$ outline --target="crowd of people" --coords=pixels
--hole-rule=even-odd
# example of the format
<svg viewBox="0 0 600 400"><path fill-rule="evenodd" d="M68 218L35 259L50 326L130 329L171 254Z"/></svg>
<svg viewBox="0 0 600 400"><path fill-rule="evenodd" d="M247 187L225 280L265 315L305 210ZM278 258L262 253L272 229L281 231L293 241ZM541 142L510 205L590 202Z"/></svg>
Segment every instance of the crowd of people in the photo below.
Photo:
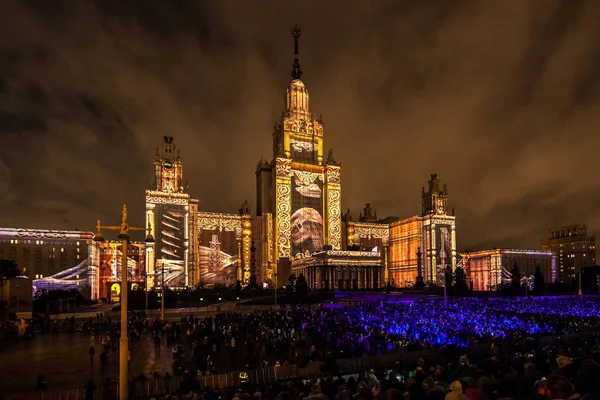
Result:
<svg viewBox="0 0 600 400"><path fill-rule="evenodd" d="M247 314L229 313L203 319L184 318L181 323L187 327L186 334L193 343L195 361L223 358L224 371L219 364L198 365L199 371L208 366L206 373L224 372L230 369L242 370L281 361L303 364L329 356L344 357L375 355L393 351L429 348L437 350L431 359L419 359L417 365L400 365L388 370L374 371L343 377L323 371L323 375L311 380L287 379L265 386L245 382L226 391L203 391L191 371L187 372L180 390L182 398L210 400L226 400L238 398L242 400L320 400L471 399L551 399L600 398L600 348L599 344L600 304L597 300L564 299L518 302L508 300L490 301L467 299L452 301L445 305L439 300L398 303L372 302L345 307L335 306L287 311L270 311ZM550 345L544 347L542 337L553 339Z"/></svg>
<svg viewBox="0 0 600 400"><path fill-rule="evenodd" d="M178 395L164 397L199 400L391 400L439 400L552 399L584 399L591 400L600 398L600 353L585 343L574 343L579 347L571 349L554 346L541 349L540 353L520 354L504 354L500 351L495 351L483 357L472 358L465 355L452 359L437 357L433 359L420 358L416 365L399 367L377 371L372 370L345 376L326 374L309 380L297 379L283 380L269 385L259 386L248 383L224 391L199 389L183 382Z"/></svg>
<svg viewBox="0 0 600 400"><path fill-rule="evenodd" d="M199 397L202 376L235 371L249 371L255 368L291 364L305 365L313 361L378 355L400 351L431 349L439 357L422 361L417 366L401 365L399 369L380 371L350 378L346 380L323 376L319 382L286 381L267 387L249 387L247 382L242 391L201 393L205 400L223 400L238 395L243 399L294 400L305 397L315 400L327 398L366 400L404 398L443 398L449 391L455 398L486 399L531 395L532 385L537 382L537 393L546 396L554 382L559 382L564 393L596 393L587 380L579 380L583 368L588 375L600 378L598 365L584 356L597 357L600 322L600 303L596 300L564 299L517 301L503 300L460 299L447 301L429 300L396 303L376 301L348 305L328 304L318 307L223 313L199 318L191 315L174 322L147 319L144 313L132 313L129 328L132 346L143 340L151 340L158 351L163 345L173 352L173 375L185 378L182 390L191 390ZM92 332L104 336L102 353L118 352L119 322L100 315L82 324L82 332ZM554 387L551 398L558 398ZM550 347L541 346L550 339Z"/></svg>
<svg viewBox="0 0 600 400"><path fill-rule="evenodd" d="M440 300L399 303L372 302L345 307L326 306L316 309L272 310L247 314L227 313L202 319L186 318L182 320L185 330L194 344L194 357L197 367L202 370L210 369L213 373L284 362L301 363L323 359L332 354L338 357L355 357L393 352L402 349L421 349L425 347L446 346L466 348L475 343L490 341L534 339L544 336L553 336L596 331L600 325L600 307L596 301L558 300L547 302L522 302L520 306L506 306L511 303L469 299L449 302L445 307ZM564 315L553 313L558 309L567 309L571 312ZM578 310L585 310L585 313L575 314Z"/></svg>

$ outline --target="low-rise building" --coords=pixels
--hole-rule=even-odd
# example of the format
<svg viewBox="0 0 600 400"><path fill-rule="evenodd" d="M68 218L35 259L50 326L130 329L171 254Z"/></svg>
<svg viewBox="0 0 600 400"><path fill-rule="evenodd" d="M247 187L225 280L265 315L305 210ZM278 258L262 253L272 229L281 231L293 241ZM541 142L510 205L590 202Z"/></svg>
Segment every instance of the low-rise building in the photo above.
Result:
<svg viewBox="0 0 600 400"><path fill-rule="evenodd" d="M0 259L7 259L16 262L23 275L33 280L55 275L80 264L88 259L88 247L92 242L93 232L54 230L5 228L0 228Z"/></svg>
<svg viewBox="0 0 600 400"><path fill-rule="evenodd" d="M496 290L499 285L510 282L511 271L516 264L522 276L527 277L534 275L536 268L539 266L546 283L551 283L555 281L556 277L556 257L554 253L549 251L508 249L491 249L464 253L462 262L464 266L467 278L473 286L473 290L478 291Z"/></svg>

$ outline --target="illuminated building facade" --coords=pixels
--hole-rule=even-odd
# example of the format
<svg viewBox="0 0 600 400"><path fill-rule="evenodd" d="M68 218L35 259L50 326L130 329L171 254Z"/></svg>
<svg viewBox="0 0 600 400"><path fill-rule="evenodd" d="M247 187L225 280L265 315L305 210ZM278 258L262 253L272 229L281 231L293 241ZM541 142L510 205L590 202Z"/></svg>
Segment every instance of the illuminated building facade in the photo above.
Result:
<svg viewBox="0 0 600 400"><path fill-rule="evenodd" d="M98 284L91 284L92 292L92 298L108 299L112 301L119 301L119 296L121 288L122 245L122 241L106 241L104 242L93 242L90 253L90 258L89 265L94 266L95 275L93 280ZM136 286L145 287L147 277L145 273L145 259L146 247L144 242L132 242L128 244L127 251L128 261L127 265L128 273L128 280L134 289Z"/></svg>
<svg viewBox="0 0 600 400"><path fill-rule="evenodd" d="M297 276L303 274L310 288L319 289L353 290L364 289L376 289L382 287L383 265L380 251L351 251L327 250L314 253L292 261L292 273Z"/></svg>
<svg viewBox="0 0 600 400"><path fill-rule="evenodd" d="M515 264L519 269L522 277L528 277L533 276L537 267L539 266L544 277L544 282L549 283L554 282L556 275L556 257L554 253L550 251L522 250L508 249L494 249L471 252L463 254L463 262L467 275L467 279L472 281L473 290L478 291L482 291L497 290L498 286L502 284L510 283L510 272Z"/></svg>
<svg viewBox="0 0 600 400"><path fill-rule="evenodd" d="M456 216L448 214L448 193L446 185L442 185L436 174L431 174L427 190L423 187L421 196L422 204L422 211L420 216L415 216L390 223L389 256L389 278L395 285L401 287L415 283L420 267L424 282L440 285L444 284L444 270L450 266L454 272L457 262L456 239Z"/></svg>
<svg viewBox="0 0 600 400"><path fill-rule="evenodd" d="M376 288L393 279L397 286L406 286L408 282L414 282L420 265L425 281L440 283L440 272L447 266L456 267L455 217L447 213L447 192L445 187L441 188L437 176L432 175L428 190L422 193L423 210L421 215L402 220L395 218L380 219L368 203L357 221L352 220L350 213L341 214L341 164L336 161L331 150L324 152L324 126L321 118L311 113L309 92L301 77L298 47L300 29L294 28L292 32L295 46L291 78L286 91L283 112L273 131L272 156L259 162L256 169L257 207L254 216L245 202L236 214L209 212L200 208L198 199L191 197L188 186L183 183L183 162L172 136L165 137L153 160L154 172L153 184L145 190L145 217L155 239L155 245L131 249L145 253L132 255L132 279L137 284L143 281L146 288L159 288L164 285L173 288L202 286L233 285L237 279L247 285L253 273L259 283L284 285L290 272L307 273L312 287L322 287L325 283L333 288ZM118 278L118 244L104 246L90 245L86 262L93 271L90 275L93 296L103 298L115 291ZM420 262L416 254L419 248L423 250Z"/></svg>
<svg viewBox="0 0 600 400"><path fill-rule="evenodd" d="M257 185L257 215L272 221L272 227L266 226L263 235L268 240L273 236L273 243L266 243L259 248L263 255L259 258L263 268L269 270L268 275L273 273L273 267L282 276L287 276L290 270L290 261L325 249L340 250L342 246L341 205L341 168L334 158L331 149L325 160L323 150L323 124L321 118L317 118L310 112L309 103L310 98L308 90L302 80L298 52L298 41L301 31L295 27L292 31L295 41L295 48L292 77L287 89L285 100L285 106L280 122L275 124L273 135L273 157L271 161L262 159L258 164L256 173Z"/></svg>
<svg viewBox="0 0 600 400"><path fill-rule="evenodd" d="M423 218L420 216L416 216L392 223L390 227L390 263L389 267L390 273L390 280L394 286L400 287L404 287L416 282L418 271L419 262L417 254L419 250L424 248L424 230ZM421 267L426 262L423 251L421 257Z"/></svg>
<svg viewBox="0 0 600 400"><path fill-rule="evenodd" d="M183 164L179 152L175 147L172 136L165 136L161 152L157 149L154 161L155 176L154 183L151 188L146 190L146 225L150 226L156 241L155 246L146 247L147 280L148 288L159 287L164 284L170 287L181 288L193 285L196 277L194 265L190 269L190 259L196 259L194 254L190 257L190 250L195 250L195 245L190 246L190 220L190 196L182 181L183 175Z"/></svg>
<svg viewBox="0 0 600 400"><path fill-rule="evenodd" d="M89 287L88 281L95 285L94 275L98 273L89 262L93 236L93 232L29 229L0 228L0 259L6 259L14 261L26 276L33 280L34 290L41 289L65 289Z"/></svg>
<svg viewBox="0 0 600 400"><path fill-rule="evenodd" d="M542 250L555 252L557 261L557 281L560 283L570 283L576 280L577 276L584 267L596 266L595 236L587 236L587 225L573 225L564 227L554 228L549 230L549 237L542 241Z"/></svg>

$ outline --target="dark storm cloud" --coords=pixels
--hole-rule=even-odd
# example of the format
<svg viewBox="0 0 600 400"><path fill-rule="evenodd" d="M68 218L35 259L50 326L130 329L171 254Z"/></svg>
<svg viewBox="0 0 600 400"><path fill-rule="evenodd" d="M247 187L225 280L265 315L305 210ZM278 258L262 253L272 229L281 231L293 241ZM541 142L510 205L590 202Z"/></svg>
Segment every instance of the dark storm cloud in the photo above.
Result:
<svg viewBox="0 0 600 400"><path fill-rule="evenodd" d="M595 208L600 190L596 158L600 120L600 41L600 3L591 1L450 1L424 2L391 0L374 2L188 1L87 1L67 0L44 2L9 0L2 2L0 34L0 226L92 229L96 218L117 222L121 203L127 202L137 225L143 223L144 184L152 178L151 159L164 134L174 136L184 159L184 174L204 210L234 212L245 199L254 202L256 162L263 156L271 157L272 124L279 119L292 62L291 24L298 23L304 28L300 44L302 75L311 93L311 112L324 115L326 146L335 148L336 160L343 162L343 202L357 214L363 203L372 202L380 215L412 216L420 211L420 188L434 171L449 187L451 206L457 207L459 248L495 246L536 247L550 226L586 221L595 232L600 226L600 212Z"/></svg>

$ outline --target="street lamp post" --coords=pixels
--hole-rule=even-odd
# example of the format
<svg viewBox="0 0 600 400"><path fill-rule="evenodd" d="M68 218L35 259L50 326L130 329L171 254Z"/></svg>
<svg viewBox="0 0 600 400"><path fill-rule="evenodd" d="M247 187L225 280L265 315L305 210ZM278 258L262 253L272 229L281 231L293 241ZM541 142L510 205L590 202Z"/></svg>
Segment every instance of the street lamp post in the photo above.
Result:
<svg viewBox="0 0 600 400"><path fill-rule="evenodd" d="M277 289L278 281L278 274L277 270L274 274L275 279L274 292L274 304L276 307L277 303Z"/></svg>
<svg viewBox="0 0 600 400"><path fill-rule="evenodd" d="M145 287L145 311L148 312L148 284L147 280L148 276L147 275L147 271L144 271Z"/></svg>
<svg viewBox="0 0 600 400"><path fill-rule="evenodd" d="M164 262L162 263L161 272L161 321L165 322L164 321L165 301L165 292L164 287L165 289L164 272Z"/></svg>
<svg viewBox="0 0 600 400"><path fill-rule="evenodd" d="M127 400L128 396L128 363L129 359L128 338L128 287L127 282L128 268L127 248L129 237L128 235L129 231L147 231L145 242L149 244L154 242L152 235L150 223L147 228L132 227L128 225L127 218L127 206L123 204L122 213L122 220L120 225L114 225L102 226L99 219L97 222L97 232L94 237L94 241L101 242L105 241L100 229L118 230L119 234L118 238L122 240L122 254L121 285L121 326L120 349L120 359L119 363L120 367L119 380L119 400Z"/></svg>

